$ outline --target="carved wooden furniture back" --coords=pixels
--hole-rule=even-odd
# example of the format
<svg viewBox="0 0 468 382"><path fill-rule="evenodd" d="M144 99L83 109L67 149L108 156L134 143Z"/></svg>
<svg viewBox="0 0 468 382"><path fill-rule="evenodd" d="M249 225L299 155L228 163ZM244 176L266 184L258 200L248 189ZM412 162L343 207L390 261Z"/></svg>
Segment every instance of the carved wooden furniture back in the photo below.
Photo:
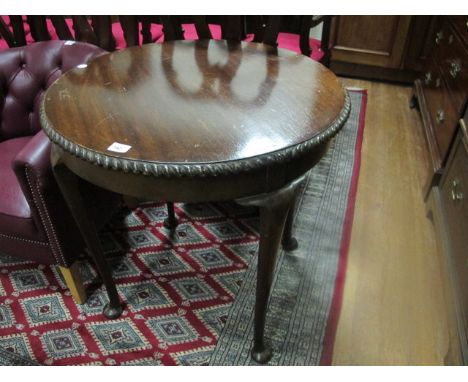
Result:
<svg viewBox="0 0 468 382"><path fill-rule="evenodd" d="M134 15L118 16L87 16L79 15L68 17L58 15L50 16L9 16L9 24L0 16L0 37L3 37L9 47L27 45L27 40L26 36L29 31L34 41L52 40L51 33L61 40L76 40L91 43L112 52L116 47L116 39L111 26L115 23L119 22L123 33L123 39L126 47L155 42L164 33L164 41L180 40L187 38L209 39L216 38L238 41L245 39L249 33L253 36L253 42L260 42L273 46L277 46L279 33L286 31L286 19L293 16L242 16L238 15L218 16L138 16ZM325 54L321 62L327 65L328 59L328 40L330 20L331 16L294 16L297 21L293 33L299 35L300 52L307 56L311 55L309 36L311 28L323 22L323 28L321 49ZM152 24L162 25L164 29L158 29L160 36L152 35ZM196 33L184 31L184 24L192 24L195 29ZM221 27L221 33L214 37L212 31L213 26ZM140 32L143 37L140 41Z"/></svg>
<svg viewBox="0 0 468 382"><path fill-rule="evenodd" d="M101 47L107 50L115 50L115 39L112 33L112 27L111 16L92 16L89 18L86 16L71 16L72 23L67 23L65 17L60 15L48 16L36 16L26 16L25 20L20 16L9 16L10 22L10 28L2 18L0 21L0 34L6 41L10 47L14 47L26 45L26 36L25 25L28 26L32 37L36 41L42 41L51 40L50 30L47 24L47 17L49 17L53 28L59 39L64 40L76 40L93 44ZM71 24L74 33L69 29Z"/></svg>
<svg viewBox="0 0 468 382"><path fill-rule="evenodd" d="M209 25L219 25L221 29L221 38L227 40L242 41L249 34L253 35L252 41L278 47L278 39L280 32L286 31L285 16L275 15L262 16L258 15L244 16L234 15L226 16L134 16L134 29L136 34L138 21L141 21L142 27L143 43L152 42L152 37L150 29L152 23L159 23L163 25L164 41L183 40L189 34L189 39L194 37L184 29L184 24L193 24L195 28L198 39L210 39L215 38ZM299 35L299 42L300 52L307 57L312 54L310 43L310 30L316 26L322 23L322 35L320 47L324 54L320 61L328 67L330 57L329 36L332 16L297 16L298 20L293 31Z"/></svg>

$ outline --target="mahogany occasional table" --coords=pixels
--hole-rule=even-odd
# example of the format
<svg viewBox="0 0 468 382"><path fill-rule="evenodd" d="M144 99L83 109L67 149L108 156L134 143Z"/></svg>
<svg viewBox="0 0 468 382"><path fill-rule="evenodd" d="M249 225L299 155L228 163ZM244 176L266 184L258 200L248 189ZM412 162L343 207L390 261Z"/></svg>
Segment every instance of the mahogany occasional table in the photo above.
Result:
<svg viewBox="0 0 468 382"><path fill-rule="evenodd" d="M270 359L271 351L264 341L264 325L276 255L284 229L283 246L295 247L291 232L294 199L299 185L305 173L319 161L325 153L330 139L339 131L350 113L349 97L334 74L323 66L307 57L261 44L218 40L178 41L134 47L102 56L63 75L46 91L41 108L41 125L53 143L51 156L55 176L95 261L110 299L103 313L110 318L119 317L122 309L112 276L78 186L79 178L114 192L143 199L182 202L218 201L234 199L244 205L254 205L260 207L260 236L255 313L253 358L262 364Z"/></svg>

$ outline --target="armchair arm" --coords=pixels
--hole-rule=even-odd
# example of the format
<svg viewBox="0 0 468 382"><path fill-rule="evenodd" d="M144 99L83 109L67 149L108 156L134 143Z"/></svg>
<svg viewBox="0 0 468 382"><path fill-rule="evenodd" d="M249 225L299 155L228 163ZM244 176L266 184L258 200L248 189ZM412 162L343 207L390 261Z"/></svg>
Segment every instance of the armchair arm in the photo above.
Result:
<svg viewBox="0 0 468 382"><path fill-rule="evenodd" d="M30 206L32 217L38 229L49 243L58 265L69 266L77 256L73 248L73 244L76 244L76 240L70 232L76 232L76 228L53 175L50 158L51 143L46 135L41 131L36 134L16 156L13 161L12 166L25 196Z"/></svg>
<svg viewBox="0 0 468 382"><path fill-rule="evenodd" d="M19 180L22 181L23 175L27 166L40 183L42 187L47 186L47 182L53 180L53 176L50 161L50 155L51 143L47 136L41 131L36 134L16 156L13 162L13 168Z"/></svg>

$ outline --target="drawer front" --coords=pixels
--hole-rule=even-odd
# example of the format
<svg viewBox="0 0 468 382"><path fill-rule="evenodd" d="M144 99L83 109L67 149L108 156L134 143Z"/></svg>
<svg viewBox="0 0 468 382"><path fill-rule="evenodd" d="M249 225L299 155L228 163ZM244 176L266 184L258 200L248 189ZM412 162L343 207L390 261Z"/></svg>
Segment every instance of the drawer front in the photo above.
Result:
<svg viewBox="0 0 468 382"><path fill-rule="evenodd" d="M436 46L433 53L436 61L440 67L447 85L450 94L452 98L454 109L461 116L467 98L468 86L468 52L466 46L449 23L445 22L442 28L436 34Z"/></svg>
<svg viewBox="0 0 468 382"><path fill-rule="evenodd" d="M452 104L452 101L440 70L435 61L431 61L427 70L424 75L423 83L425 96L432 125L433 129L433 134L436 140L439 151L441 162L445 159L456 128L459 117Z"/></svg>
<svg viewBox="0 0 468 382"><path fill-rule="evenodd" d="M442 196L444 208L446 212L449 235L450 235L452 250L452 267L456 277L458 294L460 299L460 304L464 313L465 330L468 334L468 154L461 138L462 131L460 131L460 136L456 139L455 152L442 185Z"/></svg>

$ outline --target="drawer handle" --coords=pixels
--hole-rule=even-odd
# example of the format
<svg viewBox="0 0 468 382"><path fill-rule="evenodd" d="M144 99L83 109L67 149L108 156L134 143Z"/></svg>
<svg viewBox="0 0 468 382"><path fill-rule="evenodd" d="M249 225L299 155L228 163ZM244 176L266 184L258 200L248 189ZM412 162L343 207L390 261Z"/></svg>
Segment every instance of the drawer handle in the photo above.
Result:
<svg viewBox="0 0 468 382"><path fill-rule="evenodd" d="M452 183L452 187L451 192L452 200L456 202L459 201L463 200L463 194L462 192L458 190L459 185L459 181L457 180L453 180Z"/></svg>
<svg viewBox="0 0 468 382"><path fill-rule="evenodd" d="M438 123L442 123L445 119L445 114L443 110L438 110L436 114L436 119Z"/></svg>
<svg viewBox="0 0 468 382"><path fill-rule="evenodd" d="M461 65L459 61L458 60L454 60L450 62L450 73L453 78L456 78L461 71Z"/></svg>
<svg viewBox="0 0 468 382"><path fill-rule="evenodd" d="M440 77L438 77L435 82L435 87L438 88L439 88L441 84L441 80Z"/></svg>
<svg viewBox="0 0 468 382"><path fill-rule="evenodd" d="M444 35L442 30L441 30L436 34L436 38L435 40L436 44L439 44L442 39L443 39Z"/></svg>
<svg viewBox="0 0 468 382"><path fill-rule="evenodd" d="M460 121L459 122L462 134L462 139L465 145L467 153L468 151L468 130L465 123L464 119L460 119Z"/></svg>
<svg viewBox="0 0 468 382"><path fill-rule="evenodd" d="M431 72L427 72L425 75L425 77L424 81L426 85L429 85L432 80L432 76Z"/></svg>

